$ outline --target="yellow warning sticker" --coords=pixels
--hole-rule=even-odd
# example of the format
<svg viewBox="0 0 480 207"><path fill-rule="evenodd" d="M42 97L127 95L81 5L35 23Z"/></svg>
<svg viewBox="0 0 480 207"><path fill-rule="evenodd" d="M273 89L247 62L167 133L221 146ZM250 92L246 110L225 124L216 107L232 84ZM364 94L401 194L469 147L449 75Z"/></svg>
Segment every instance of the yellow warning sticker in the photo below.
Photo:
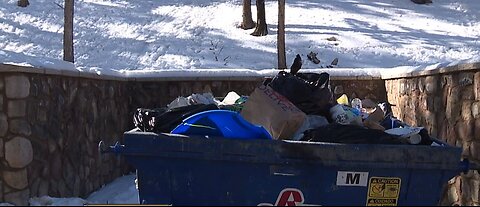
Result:
<svg viewBox="0 0 480 207"><path fill-rule="evenodd" d="M397 206L401 184L401 179L393 177L371 177L369 180L367 201L366 206Z"/></svg>

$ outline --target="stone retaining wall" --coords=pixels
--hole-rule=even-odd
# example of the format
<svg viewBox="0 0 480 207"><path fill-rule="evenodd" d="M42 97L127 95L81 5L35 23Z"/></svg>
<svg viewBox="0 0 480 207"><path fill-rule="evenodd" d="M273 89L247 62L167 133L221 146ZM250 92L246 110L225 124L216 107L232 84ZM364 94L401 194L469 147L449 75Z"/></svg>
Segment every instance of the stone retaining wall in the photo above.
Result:
<svg viewBox="0 0 480 207"><path fill-rule="evenodd" d="M425 126L429 131L432 136L442 139L451 145L463 148L463 157L473 161L480 162L480 75L479 68L464 71L459 71L441 74L433 74L426 76L402 78L394 79L385 81L389 102L397 105L393 108L394 114L399 118L411 125L420 126ZM475 171L471 171L467 174L463 174L452 179L447 185L445 189L441 205L479 205L479 193L480 175Z"/></svg>
<svg viewBox="0 0 480 207"><path fill-rule="evenodd" d="M152 108L164 106L179 96L187 96L193 93L211 92L217 97L225 96L230 90L248 96L261 81L257 79L246 81L221 80L183 81L149 81L117 79L106 80L68 75L27 72L4 72L13 70L9 68L4 69L0 64L0 203L6 202L18 205L28 205L28 198L46 195L54 197L83 197L98 189L103 185L132 170L121 157L109 154L101 156L97 151L97 145L101 139L109 145L121 140L123 132L133 128L132 117L136 107ZM383 80L332 80L332 86L337 97L344 93L352 97L368 97L377 100L385 99L386 92Z"/></svg>
<svg viewBox="0 0 480 207"><path fill-rule="evenodd" d="M0 137L0 157L2 178L0 182L0 201L21 205L26 205L29 197L47 195L59 197L68 197L85 195L99 188L127 171L127 167L119 156L107 155L101 157L97 151L98 142L102 139L109 143L113 143L120 138L129 121L124 118L128 112L128 105L118 103L125 103L129 98L120 94L126 94L126 83L120 82L92 80L67 77L33 74L11 73L0 73L0 94L1 104L0 120L1 124Z"/></svg>
<svg viewBox="0 0 480 207"><path fill-rule="evenodd" d="M97 144L102 139L109 145L121 140L123 132L133 128L132 117L134 110L139 107L152 108L164 106L179 96L187 96L193 93L211 92L217 97L225 96L230 90L247 96L262 81L258 79L244 80L186 80L176 81L156 80L142 81L141 79L113 78L100 79L91 75L53 74L42 72L18 72L0 65L0 201L16 204L28 204L28 198L45 195L57 197L85 196L117 177L132 170L119 156L109 155L100 156L97 152ZM480 163L480 67L457 71L446 71L406 77L398 77L385 80L378 79L332 78L332 87L336 99L345 92L350 98L359 97L382 101L388 98L389 102L396 104L393 108L395 115L411 125L424 126L429 130L430 134L444 140L450 144L464 148L464 157ZM446 186L441 205L478 205L480 174L472 171L467 174L453 178Z"/></svg>

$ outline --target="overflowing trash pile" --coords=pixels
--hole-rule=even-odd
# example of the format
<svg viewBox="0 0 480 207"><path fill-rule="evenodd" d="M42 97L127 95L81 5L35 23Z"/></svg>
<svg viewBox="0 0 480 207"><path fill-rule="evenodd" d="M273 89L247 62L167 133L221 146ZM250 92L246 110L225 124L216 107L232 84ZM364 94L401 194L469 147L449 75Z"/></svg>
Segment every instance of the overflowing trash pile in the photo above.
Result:
<svg viewBox="0 0 480 207"><path fill-rule="evenodd" d="M344 94L334 101L330 83L330 77L328 73L299 73L297 69L290 72L280 71L274 78L268 78L248 96L242 96L233 91L229 93L220 101L210 93L198 94L193 94L187 97L178 97L165 107L153 109L138 108L134 115L134 123L137 128L146 132L181 134L196 137L239 139L291 140L313 142L323 142L357 144L400 144L431 145L433 141L424 127L415 127L407 125L393 115L391 105L387 102L376 103L369 99L349 98Z"/></svg>

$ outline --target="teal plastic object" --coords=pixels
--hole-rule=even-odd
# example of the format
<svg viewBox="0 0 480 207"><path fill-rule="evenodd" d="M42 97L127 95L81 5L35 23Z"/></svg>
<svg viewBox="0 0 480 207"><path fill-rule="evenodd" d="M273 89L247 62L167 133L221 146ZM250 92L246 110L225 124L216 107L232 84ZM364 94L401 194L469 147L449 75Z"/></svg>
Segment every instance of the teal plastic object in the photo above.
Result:
<svg viewBox="0 0 480 207"><path fill-rule="evenodd" d="M239 113L228 110L211 110L198 113L187 118L178 126L170 132L173 134L179 134L192 136L193 135L199 135L212 137L219 137L231 139L272 139L271 135L261 126L259 126L252 124L241 117Z"/></svg>

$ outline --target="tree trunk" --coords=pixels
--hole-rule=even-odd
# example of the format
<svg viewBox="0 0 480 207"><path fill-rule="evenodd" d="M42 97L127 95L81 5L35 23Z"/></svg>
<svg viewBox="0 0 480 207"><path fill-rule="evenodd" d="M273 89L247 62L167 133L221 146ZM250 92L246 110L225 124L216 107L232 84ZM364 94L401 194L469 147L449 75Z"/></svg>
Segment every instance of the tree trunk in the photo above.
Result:
<svg viewBox="0 0 480 207"><path fill-rule="evenodd" d="M278 64L278 69L285 69L287 68L286 64L285 43L285 0L278 0L278 23L277 44Z"/></svg>
<svg viewBox="0 0 480 207"><path fill-rule="evenodd" d="M256 36L266 36L268 33L266 21L265 10L265 0L258 0L256 1L257 11L257 22L255 30L251 35Z"/></svg>
<svg viewBox="0 0 480 207"><path fill-rule="evenodd" d="M27 0L18 0L17 5L21 7L27 7L29 5L29 1Z"/></svg>
<svg viewBox="0 0 480 207"><path fill-rule="evenodd" d="M63 53L63 60L74 63L74 56L73 35L73 28L74 6L74 0L65 0L64 13L64 26Z"/></svg>
<svg viewBox="0 0 480 207"><path fill-rule="evenodd" d="M255 27L255 23L253 22L251 8L251 0L243 0L243 13L242 15L243 19L240 27L245 30L254 28Z"/></svg>

